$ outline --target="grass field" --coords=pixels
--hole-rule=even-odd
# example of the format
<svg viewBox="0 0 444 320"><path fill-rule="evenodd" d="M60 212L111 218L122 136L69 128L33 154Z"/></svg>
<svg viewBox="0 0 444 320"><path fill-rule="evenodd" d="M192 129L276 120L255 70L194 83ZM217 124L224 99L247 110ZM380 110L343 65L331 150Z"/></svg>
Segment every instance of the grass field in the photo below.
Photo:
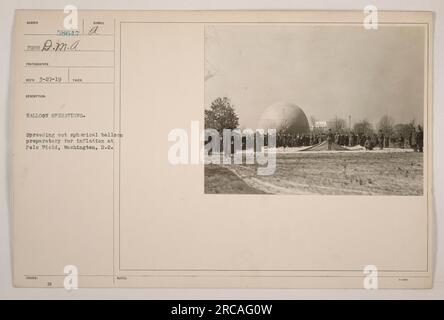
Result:
<svg viewBox="0 0 444 320"><path fill-rule="evenodd" d="M302 152L277 154L276 169L275 174L268 176L257 176L257 165L205 165L205 193L242 194L268 193L273 194L319 194L342 195L354 194L361 195L423 195L423 154L412 152L383 152L374 151L366 152L306 153Z"/></svg>
<svg viewBox="0 0 444 320"><path fill-rule="evenodd" d="M211 193L218 194L216 193L226 194L230 193L239 194L252 194L265 193L261 191L249 186L248 184L227 168L217 165L211 165L213 164L205 166L205 193Z"/></svg>

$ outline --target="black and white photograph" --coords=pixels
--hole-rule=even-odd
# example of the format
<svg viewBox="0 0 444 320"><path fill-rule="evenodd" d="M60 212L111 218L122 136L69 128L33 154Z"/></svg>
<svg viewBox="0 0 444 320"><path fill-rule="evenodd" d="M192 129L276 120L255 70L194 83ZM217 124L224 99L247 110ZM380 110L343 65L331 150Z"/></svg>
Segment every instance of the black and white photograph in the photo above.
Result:
<svg viewBox="0 0 444 320"><path fill-rule="evenodd" d="M423 196L424 174L424 153L427 146L424 128L427 120L427 28L423 25L380 24L377 29L367 29L361 24L284 24L261 23L257 24L214 24L205 26L205 128L218 132L220 149L208 151L217 159L218 155L225 160L205 164L205 194L382 195ZM260 152L276 157L272 174L258 174L259 162L246 162L246 131L262 132L261 139L255 139L254 153ZM223 130L235 132L230 137L224 137ZM241 156L242 161L233 161L236 154ZM235 138L236 133L241 136L240 140Z"/></svg>

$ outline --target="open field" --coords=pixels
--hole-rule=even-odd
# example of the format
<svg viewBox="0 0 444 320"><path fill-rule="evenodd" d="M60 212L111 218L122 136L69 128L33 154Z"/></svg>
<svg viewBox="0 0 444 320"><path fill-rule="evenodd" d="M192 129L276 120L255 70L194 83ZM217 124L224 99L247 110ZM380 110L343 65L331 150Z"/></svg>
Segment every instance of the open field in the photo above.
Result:
<svg viewBox="0 0 444 320"><path fill-rule="evenodd" d="M367 195L423 195L423 154L412 152L381 152L377 151L365 152L348 152L339 152L315 153L310 152L280 153L276 154L276 170L274 174L269 176L257 176L257 165L206 165L205 170L205 193L229 193L233 194L248 193L290 194Z"/></svg>

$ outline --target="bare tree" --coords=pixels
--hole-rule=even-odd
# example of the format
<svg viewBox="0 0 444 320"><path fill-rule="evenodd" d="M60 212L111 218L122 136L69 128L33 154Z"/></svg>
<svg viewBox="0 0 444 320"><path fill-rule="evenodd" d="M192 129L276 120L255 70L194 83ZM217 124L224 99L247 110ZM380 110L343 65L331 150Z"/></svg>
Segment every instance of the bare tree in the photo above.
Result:
<svg viewBox="0 0 444 320"><path fill-rule="evenodd" d="M343 132L345 131L347 127L347 121L341 118L335 117L333 120L329 121L329 128L332 129L333 132Z"/></svg>
<svg viewBox="0 0 444 320"><path fill-rule="evenodd" d="M361 121L354 124L354 131L356 134L371 135L373 132L373 125L367 120L365 119Z"/></svg>
<svg viewBox="0 0 444 320"><path fill-rule="evenodd" d="M378 123L377 126L378 131L381 130L384 134L385 136L389 137L393 135L394 131L394 120L390 116L386 115L382 117L381 118Z"/></svg>
<svg viewBox="0 0 444 320"><path fill-rule="evenodd" d="M396 124L393 129L394 133L395 134L399 137L402 137L406 139L410 138L412 135L413 130L414 132L414 127L410 123L408 124Z"/></svg>

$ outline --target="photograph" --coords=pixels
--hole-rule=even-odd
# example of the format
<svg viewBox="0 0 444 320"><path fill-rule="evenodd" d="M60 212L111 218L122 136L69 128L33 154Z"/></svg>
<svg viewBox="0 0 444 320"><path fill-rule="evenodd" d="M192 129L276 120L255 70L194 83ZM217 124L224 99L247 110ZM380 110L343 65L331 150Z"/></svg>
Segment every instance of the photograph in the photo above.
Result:
<svg viewBox="0 0 444 320"><path fill-rule="evenodd" d="M377 30L367 30L360 24L262 24L205 25L205 128L209 133L205 142L208 160L205 164L205 194L383 195L416 196L423 195L425 137L427 74L426 38L428 29L421 25L380 25ZM275 166L266 174L259 174L258 167L271 165ZM270 163L256 161L258 152ZM255 161L247 160L249 154Z"/></svg>

